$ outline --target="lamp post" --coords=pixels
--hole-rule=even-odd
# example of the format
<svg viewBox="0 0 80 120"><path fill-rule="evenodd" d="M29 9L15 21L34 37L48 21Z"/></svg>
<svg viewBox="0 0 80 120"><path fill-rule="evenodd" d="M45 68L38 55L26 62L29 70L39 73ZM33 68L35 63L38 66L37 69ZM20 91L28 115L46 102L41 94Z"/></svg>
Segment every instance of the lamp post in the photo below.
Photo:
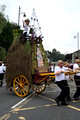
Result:
<svg viewBox="0 0 80 120"><path fill-rule="evenodd" d="M76 36L73 37L76 38L77 38L77 48L79 51L79 33L78 31Z"/></svg>
<svg viewBox="0 0 80 120"><path fill-rule="evenodd" d="M19 5L19 9L18 18L18 27L20 23L20 14L23 14L23 17L27 17L26 16L25 12L23 12L21 11L21 7Z"/></svg>

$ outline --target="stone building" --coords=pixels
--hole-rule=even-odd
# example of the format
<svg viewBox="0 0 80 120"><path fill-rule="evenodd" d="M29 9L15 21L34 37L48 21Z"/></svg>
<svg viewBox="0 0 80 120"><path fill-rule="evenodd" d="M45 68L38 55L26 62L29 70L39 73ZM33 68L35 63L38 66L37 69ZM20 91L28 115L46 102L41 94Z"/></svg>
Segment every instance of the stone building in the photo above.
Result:
<svg viewBox="0 0 80 120"><path fill-rule="evenodd" d="M80 50L78 50L72 53L72 61L73 63L75 59L78 58L80 59Z"/></svg>

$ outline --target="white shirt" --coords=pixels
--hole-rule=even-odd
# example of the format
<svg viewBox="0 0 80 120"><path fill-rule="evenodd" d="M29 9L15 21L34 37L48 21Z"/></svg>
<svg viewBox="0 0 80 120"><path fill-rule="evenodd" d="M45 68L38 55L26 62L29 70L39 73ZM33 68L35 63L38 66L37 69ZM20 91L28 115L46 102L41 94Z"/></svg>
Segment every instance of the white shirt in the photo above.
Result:
<svg viewBox="0 0 80 120"><path fill-rule="evenodd" d="M54 72L54 65L51 65L50 68L51 72Z"/></svg>
<svg viewBox="0 0 80 120"><path fill-rule="evenodd" d="M56 66L55 69L55 79L56 81L60 81L65 80L65 74L63 73L58 74L60 75L56 75L57 72L62 70L63 72L64 70L63 66L62 68L58 66Z"/></svg>
<svg viewBox="0 0 80 120"><path fill-rule="evenodd" d="M0 74L4 73L4 69L3 66L0 66Z"/></svg>
<svg viewBox="0 0 80 120"><path fill-rule="evenodd" d="M24 29L23 33L27 32L29 34L30 27L24 23Z"/></svg>
<svg viewBox="0 0 80 120"><path fill-rule="evenodd" d="M73 70L77 70L75 69L80 67L79 66L76 62L73 66ZM80 73L76 73L77 76L80 76Z"/></svg>

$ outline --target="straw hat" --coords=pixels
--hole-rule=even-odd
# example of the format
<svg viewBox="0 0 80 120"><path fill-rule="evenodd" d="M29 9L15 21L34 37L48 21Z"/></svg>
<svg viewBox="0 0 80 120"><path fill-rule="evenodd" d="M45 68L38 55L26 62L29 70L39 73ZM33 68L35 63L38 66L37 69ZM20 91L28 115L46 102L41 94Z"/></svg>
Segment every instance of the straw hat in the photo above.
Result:
<svg viewBox="0 0 80 120"><path fill-rule="evenodd" d="M55 63L53 62L51 62L51 65Z"/></svg>
<svg viewBox="0 0 80 120"><path fill-rule="evenodd" d="M61 61L60 59L58 62L58 65L63 63L62 59Z"/></svg>
<svg viewBox="0 0 80 120"><path fill-rule="evenodd" d="M30 21L31 20L27 19L24 21L27 22L27 21L30 22Z"/></svg>
<svg viewBox="0 0 80 120"><path fill-rule="evenodd" d="M80 63L80 60L79 59L75 59L75 63Z"/></svg>
<svg viewBox="0 0 80 120"><path fill-rule="evenodd" d="M64 67L68 66L69 64L70 63L66 62L64 63Z"/></svg>

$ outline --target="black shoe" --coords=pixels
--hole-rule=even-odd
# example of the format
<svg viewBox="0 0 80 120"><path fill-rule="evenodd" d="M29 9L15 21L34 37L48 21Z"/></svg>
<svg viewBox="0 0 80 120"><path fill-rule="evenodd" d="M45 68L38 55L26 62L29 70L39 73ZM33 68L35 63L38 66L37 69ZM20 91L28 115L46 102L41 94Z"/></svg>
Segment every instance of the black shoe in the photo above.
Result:
<svg viewBox="0 0 80 120"><path fill-rule="evenodd" d="M59 104L60 106L60 101L56 98L55 100L58 106Z"/></svg>
<svg viewBox="0 0 80 120"><path fill-rule="evenodd" d="M74 97L74 100L79 100L79 97Z"/></svg>
<svg viewBox="0 0 80 120"><path fill-rule="evenodd" d="M67 101L74 101L70 98L67 98Z"/></svg>
<svg viewBox="0 0 80 120"><path fill-rule="evenodd" d="M70 105L66 103L62 103L60 104L64 106L68 105Z"/></svg>

